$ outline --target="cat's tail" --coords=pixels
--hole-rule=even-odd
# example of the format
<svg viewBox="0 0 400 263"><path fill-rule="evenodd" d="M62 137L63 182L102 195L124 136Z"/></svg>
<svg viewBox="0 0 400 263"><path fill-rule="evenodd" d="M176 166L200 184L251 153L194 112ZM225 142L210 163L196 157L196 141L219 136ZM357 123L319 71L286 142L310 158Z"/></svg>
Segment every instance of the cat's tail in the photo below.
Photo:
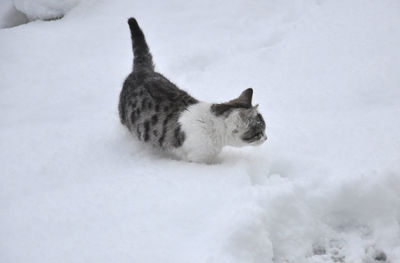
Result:
<svg viewBox="0 0 400 263"><path fill-rule="evenodd" d="M135 18L132 17L128 19L128 23L130 28L131 33L132 45L134 56L133 67L133 71L149 70L154 71L154 65L152 60L152 56L150 52L144 35Z"/></svg>

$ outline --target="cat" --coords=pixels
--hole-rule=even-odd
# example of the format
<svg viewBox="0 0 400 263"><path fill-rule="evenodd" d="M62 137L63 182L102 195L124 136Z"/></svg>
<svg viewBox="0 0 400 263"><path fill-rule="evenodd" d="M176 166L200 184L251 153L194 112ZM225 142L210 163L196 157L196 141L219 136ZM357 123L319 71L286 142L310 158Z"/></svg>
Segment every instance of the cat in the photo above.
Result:
<svg viewBox="0 0 400 263"><path fill-rule="evenodd" d="M233 146L260 145L268 139L265 133L265 123L263 117L258 111L258 105L252 106L253 89L249 88L243 91L239 97L224 103L213 103L201 102L179 88L159 73L155 72L152 56L143 33L135 18L129 18L128 23L130 28L134 58L133 63L133 69L124 82L119 101L119 114L121 123L127 127L133 135L140 140L150 144L157 148L173 154L178 158L187 161L205 163L212 163L225 145Z"/></svg>

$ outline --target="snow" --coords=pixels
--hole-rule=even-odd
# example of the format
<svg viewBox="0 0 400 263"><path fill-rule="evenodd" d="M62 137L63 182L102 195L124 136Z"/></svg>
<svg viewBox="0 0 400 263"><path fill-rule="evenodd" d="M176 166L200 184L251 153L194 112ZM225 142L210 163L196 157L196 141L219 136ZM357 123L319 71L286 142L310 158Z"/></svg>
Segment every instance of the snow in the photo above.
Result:
<svg viewBox="0 0 400 263"><path fill-rule="evenodd" d="M274 262L278 263L363 262L400 262L400 74L400 29L399 2L395 0L311 1L144 1L120 1L84 1L65 9L67 2L31 1L24 13L47 19L48 9L36 8L44 3L63 12L64 18L52 21L35 21L15 27L0 29L0 167L0 262ZM144 30L159 71L200 100L218 102L231 99L250 86L254 89L254 102L259 104L267 124L268 142L257 148L225 149L215 165L203 165L173 160L135 141L118 121L117 104L122 82L133 66L129 31L126 21L129 16L135 16ZM2 11L0 21L8 21Z"/></svg>
<svg viewBox="0 0 400 263"><path fill-rule="evenodd" d="M17 10L13 4L12 0L2 0L0 3L0 28L12 27L15 26L26 23L28 22L28 18L22 13Z"/></svg>
<svg viewBox="0 0 400 263"><path fill-rule="evenodd" d="M67 13L81 1L79 0L56 0L58 1L50 0L13 0L14 5L16 9L25 14L30 20L43 19L55 19L63 16Z"/></svg>

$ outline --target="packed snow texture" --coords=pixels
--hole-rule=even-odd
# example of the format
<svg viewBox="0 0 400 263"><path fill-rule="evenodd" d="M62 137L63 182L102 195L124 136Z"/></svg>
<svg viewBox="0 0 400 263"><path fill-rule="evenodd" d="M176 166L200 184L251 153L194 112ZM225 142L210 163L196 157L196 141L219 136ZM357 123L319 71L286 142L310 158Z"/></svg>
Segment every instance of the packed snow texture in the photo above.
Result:
<svg viewBox="0 0 400 263"><path fill-rule="evenodd" d="M39 21L0 30L0 179L0 262L172 262L244 262L267 263L400 262L400 2L396 0L343 0L197 1L85 1L70 9L72 1L15 1L17 7L30 17L45 18L52 9L67 12L61 20ZM136 141L119 122L117 110L118 97L123 81L132 68L131 42L126 19L135 16L145 32L159 71L197 98L205 101L219 102L231 99L250 86L254 88L254 102L259 104L267 124L268 142L257 148L225 149L215 165L203 165L172 160Z"/></svg>

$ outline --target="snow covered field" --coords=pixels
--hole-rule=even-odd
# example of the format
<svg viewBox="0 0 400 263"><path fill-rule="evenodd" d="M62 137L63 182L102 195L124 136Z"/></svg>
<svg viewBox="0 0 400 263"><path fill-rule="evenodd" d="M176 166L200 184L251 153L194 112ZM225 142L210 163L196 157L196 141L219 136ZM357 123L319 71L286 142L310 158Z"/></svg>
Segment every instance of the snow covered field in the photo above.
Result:
<svg viewBox="0 0 400 263"><path fill-rule="evenodd" d="M39 262L131 262L284 263L347 263L400 262L400 0L290 0L246 1L240 0L150 1L60 1L58 6L47 0L33 1L15 0L15 9L9 0L0 13L0 84L0 263ZM268 141L259 148L225 149L216 165L203 165L172 160L134 141L119 121L117 111L118 96L124 79L132 68L131 42L126 19L135 16L144 30L158 70L200 100L220 102L236 97L245 88L254 87L254 103L259 103L267 125ZM49 21L37 20L55 18L65 14L63 18Z"/></svg>

